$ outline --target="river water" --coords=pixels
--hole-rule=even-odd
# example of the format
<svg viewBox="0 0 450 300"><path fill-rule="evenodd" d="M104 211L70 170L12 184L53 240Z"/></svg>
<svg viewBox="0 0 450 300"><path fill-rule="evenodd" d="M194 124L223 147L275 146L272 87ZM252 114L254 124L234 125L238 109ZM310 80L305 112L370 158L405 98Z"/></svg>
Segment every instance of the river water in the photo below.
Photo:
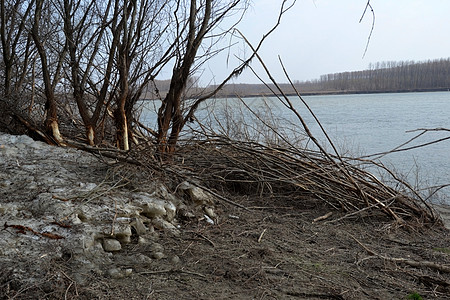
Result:
<svg viewBox="0 0 450 300"><path fill-rule="evenodd" d="M428 92L426 93L400 93L341 95L309 96L303 97L341 153L353 155L358 157L392 150L420 133L417 129L450 128L450 92ZM441 142L410 150L392 153L380 158L382 162L406 178L412 185L422 188L450 183L450 138ZM242 104L239 99L217 99L212 102L207 103L198 111L197 118L203 120L212 114L204 108L213 107L216 112L213 117L220 120L225 115L231 115L235 120L242 116L242 121L249 123L252 116ZM243 100L250 107L261 112L268 109L270 118L282 118L296 123L299 131L301 127L294 114L285 107L274 97L267 98L247 98ZM313 133L327 148L331 150L313 117L297 97L291 97L292 102ZM430 142L450 136L450 131L429 131L404 147L409 147ZM450 204L450 188L444 188L440 192L437 200L445 202ZM154 121L154 113L147 111L143 114L145 122L151 126Z"/></svg>

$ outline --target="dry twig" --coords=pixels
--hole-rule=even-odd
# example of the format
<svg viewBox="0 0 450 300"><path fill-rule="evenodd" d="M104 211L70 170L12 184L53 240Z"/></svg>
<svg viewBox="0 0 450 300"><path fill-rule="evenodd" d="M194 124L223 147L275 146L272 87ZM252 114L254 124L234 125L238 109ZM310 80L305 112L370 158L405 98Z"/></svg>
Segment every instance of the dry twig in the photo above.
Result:
<svg viewBox="0 0 450 300"><path fill-rule="evenodd" d="M377 257L381 258L381 259L397 263L402 263L415 267L421 267L430 268L441 272L450 273L450 267L445 265L439 264L433 262L427 261L417 261L409 259L401 258L395 258L382 255L370 249L353 236L353 235L349 234L349 236L355 240L362 248L370 254Z"/></svg>

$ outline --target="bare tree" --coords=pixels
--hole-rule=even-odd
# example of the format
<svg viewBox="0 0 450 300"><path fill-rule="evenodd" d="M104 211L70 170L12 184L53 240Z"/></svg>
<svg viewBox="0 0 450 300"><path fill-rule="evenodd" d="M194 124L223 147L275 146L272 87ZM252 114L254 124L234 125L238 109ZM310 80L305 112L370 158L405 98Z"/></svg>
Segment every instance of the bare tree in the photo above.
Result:
<svg viewBox="0 0 450 300"><path fill-rule="evenodd" d="M213 97L230 79L241 74L242 72L256 56L261 46L268 36L272 34L279 25L282 17L284 13L294 6L296 1L289 1L285 0L281 1L281 7L278 16L277 22L261 39L256 47L252 48L249 57L245 58L240 58L241 63L212 91L198 97L188 105L182 98L182 94L186 87L187 78L192 70L193 65L197 60L197 66L202 63L201 58L205 59L209 59L208 54L198 58L197 51L202 43L214 29L217 26L227 17L237 11L245 12L248 5L248 1L231 1L213 2L209 0L200 1L199 9L196 7L197 1L191 0L190 7L190 12L183 27L179 25L179 28L186 30L185 37L178 48L180 52L177 52L176 61L173 71L169 90L158 112L158 134L157 139L160 145L160 152L169 154L174 152L181 131L186 123L192 119L195 112L199 105L209 98ZM238 32L238 37L245 40L243 34L237 30L234 24L227 29L221 28L220 33L212 36L216 38L220 38L229 33L234 31ZM204 52L209 53L214 52L209 49ZM183 107L187 113L183 115Z"/></svg>
<svg viewBox="0 0 450 300"><path fill-rule="evenodd" d="M12 1L4 0L0 0L0 29L1 45L4 67L3 71L4 79L3 96L8 99L11 95L20 91L26 77L31 53L31 40L25 29L26 22L32 10L34 0L27 2L18 0Z"/></svg>
<svg viewBox="0 0 450 300"><path fill-rule="evenodd" d="M131 132L133 108L139 99L144 89L170 59L173 55L173 50L176 43L163 43L169 33L168 29L171 22L170 15L170 1L145 0L139 1L134 1L128 2L128 6L121 8L117 8L121 13L120 21L117 26L112 28L112 35L119 37L117 40L117 57L116 61L118 76L117 94L115 97L115 111L114 115L115 119L117 134L116 134L119 147L125 150L129 150L129 140ZM166 46L166 50L161 50L161 46Z"/></svg>
<svg viewBox="0 0 450 300"><path fill-rule="evenodd" d="M65 22L65 34L69 53L70 79L74 97L84 124L86 128L87 138L90 145L95 144L96 128L105 106L107 111L115 110L111 115L114 119L116 130L116 139L118 146L122 149L128 150L133 116L133 110L135 103L139 100L143 90L169 60L172 55L174 44L164 44L171 19L167 17L170 10L169 1L147 0L120 1L112 0L100 2L91 0L85 1L80 5L81 1L64 0L61 14ZM95 99L92 110L90 109L86 94Z"/></svg>
<svg viewBox="0 0 450 300"><path fill-rule="evenodd" d="M112 1L101 2L92 0L82 1L64 0L59 5L60 14L64 22L64 31L68 52L68 64L70 71L69 79L71 83L73 97L77 105L80 116L86 129L86 136L89 145L95 145L96 128L101 115L102 108L104 107L104 99L99 99L93 103L92 110L90 106L92 101L87 93L89 82L93 80L92 76L95 66L96 58L99 54L99 49L106 34L106 27L111 9ZM113 64L109 64L106 69L111 70Z"/></svg>
<svg viewBox="0 0 450 300"><path fill-rule="evenodd" d="M66 45L60 45L58 41L59 40L58 33L62 31L52 11L52 7L50 1L40 0L36 0L34 12L34 16L32 23L31 34L39 56L41 64L42 79L44 86L44 91L46 100L45 107L45 117L44 126L46 131L52 136L56 143L63 144L63 139L60 133L57 112L57 105L55 93L56 85L60 82L64 58L66 53ZM51 61L48 60L50 56Z"/></svg>
<svg viewBox="0 0 450 300"><path fill-rule="evenodd" d="M167 152L172 153L175 149L176 144L180 133L185 123L182 110L183 106L182 99L182 95L185 90L188 79L191 74L192 68L196 60L199 48L207 35L231 13L240 6L241 9L246 7L247 1L240 0L226 1L201 0L203 1L190 0L188 5L189 9L187 15L184 15L179 3L174 12L176 18L178 45L169 90L160 107L158 113L158 130L157 141L161 145L160 150L163 153ZM228 33L225 29L222 34Z"/></svg>
<svg viewBox="0 0 450 300"><path fill-rule="evenodd" d="M128 151L133 134L134 109L143 92L167 64L173 64L169 90L158 111L157 129L155 137L162 153L173 153L181 131L200 103L212 96L232 77L239 74L251 59L243 60L240 66L233 71L217 89L190 102L184 97L187 87L197 68L222 49L215 44L230 33L236 23L224 28L219 26L227 18L236 14L239 21L249 4L249 0L184 0L180 1L164 0L52 0L32 0L28 1L12 0L0 0L2 20L1 28L3 57L6 66L13 65L16 40L27 46L23 61L29 60L33 53L40 63L37 71L32 63L32 75L37 86L36 90L45 100L44 128L57 143L64 143L59 131L58 116L60 97L68 98L75 103L85 129L86 139L89 145L94 145L102 139L105 119L112 119L116 129L115 140L120 148ZM15 19L8 9L9 1L21 9L10 10L20 12L20 18ZM20 38L10 39L16 32ZM34 96L34 82L32 88Z"/></svg>

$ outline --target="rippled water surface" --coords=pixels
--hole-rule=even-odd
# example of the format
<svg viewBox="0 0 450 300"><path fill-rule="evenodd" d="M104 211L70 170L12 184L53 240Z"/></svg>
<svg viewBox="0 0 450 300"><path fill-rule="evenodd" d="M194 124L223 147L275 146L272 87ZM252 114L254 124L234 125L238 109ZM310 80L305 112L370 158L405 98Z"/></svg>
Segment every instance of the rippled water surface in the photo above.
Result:
<svg viewBox="0 0 450 300"><path fill-rule="evenodd" d="M426 93L367 94L363 95L343 95L309 96L304 98L341 152L348 152L358 156L388 151L409 140L421 132L416 129L450 128L450 92L431 92ZM420 185L436 185L450 183L450 139L424 147L390 154L382 158L383 163L391 166L403 174L407 174L409 180ZM285 108L274 98L268 98L264 101L259 98L246 98L245 102L255 109L270 106L273 114L295 120L295 116ZM317 124L304 106L297 98L293 97L292 101L309 126L316 137L323 141L325 140ZM430 142L450 136L450 131L430 131L407 145L407 147ZM217 112L225 107L238 107L240 100L235 99L215 100L214 104ZM450 189L446 187L443 191L445 201L449 203ZM200 110L198 114L199 119L207 113ZM152 114L148 113L143 115L150 121Z"/></svg>

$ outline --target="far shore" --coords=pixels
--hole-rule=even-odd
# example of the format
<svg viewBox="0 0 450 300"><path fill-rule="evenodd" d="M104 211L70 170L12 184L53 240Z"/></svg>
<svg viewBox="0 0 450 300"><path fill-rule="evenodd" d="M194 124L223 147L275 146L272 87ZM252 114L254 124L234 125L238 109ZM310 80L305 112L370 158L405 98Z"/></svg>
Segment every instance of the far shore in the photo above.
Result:
<svg viewBox="0 0 450 300"><path fill-rule="evenodd" d="M450 92L450 88L431 88L429 89L413 89L391 90L366 90L362 91L354 90L342 90L320 91L307 91L303 92L300 90L299 92L301 96L319 96L334 95L371 94L394 93L409 93L432 92ZM239 92L233 93L222 93L218 92L215 97L218 98L236 98L237 96L243 98L270 97L274 96L274 94L270 92L249 93L245 93L241 94ZM286 96L297 96L297 94L290 89L290 91L285 93ZM147 98L144 96L141 100L146 101L161 100L157 99ZM275 96L281 96L281 93L276 93Z"/></svg>
<svg viewBox="0 0 450 300"><path fill-rule="evenodd" d="M346 90L334 91L313 91L315 92L308 91L304 92L300 91L299 92L301 96L329 95L338 95L361 94L371 94L394 93L405 93L428 92L440 92L449 91L450 93L450 88L434 88L432 89L422 89L388 90L383 90L361 91ZM243 98L248 98L265 96L266 97L275 95L272 93L257 93L259 94L253 93L255 94L238 95ZM236 94L226 94L224 95L220 95L220 97L236 97ZM295 96L298 94L291 92L284 94L287 96ZM278 96L282 94L276 94Z"/></svg>

